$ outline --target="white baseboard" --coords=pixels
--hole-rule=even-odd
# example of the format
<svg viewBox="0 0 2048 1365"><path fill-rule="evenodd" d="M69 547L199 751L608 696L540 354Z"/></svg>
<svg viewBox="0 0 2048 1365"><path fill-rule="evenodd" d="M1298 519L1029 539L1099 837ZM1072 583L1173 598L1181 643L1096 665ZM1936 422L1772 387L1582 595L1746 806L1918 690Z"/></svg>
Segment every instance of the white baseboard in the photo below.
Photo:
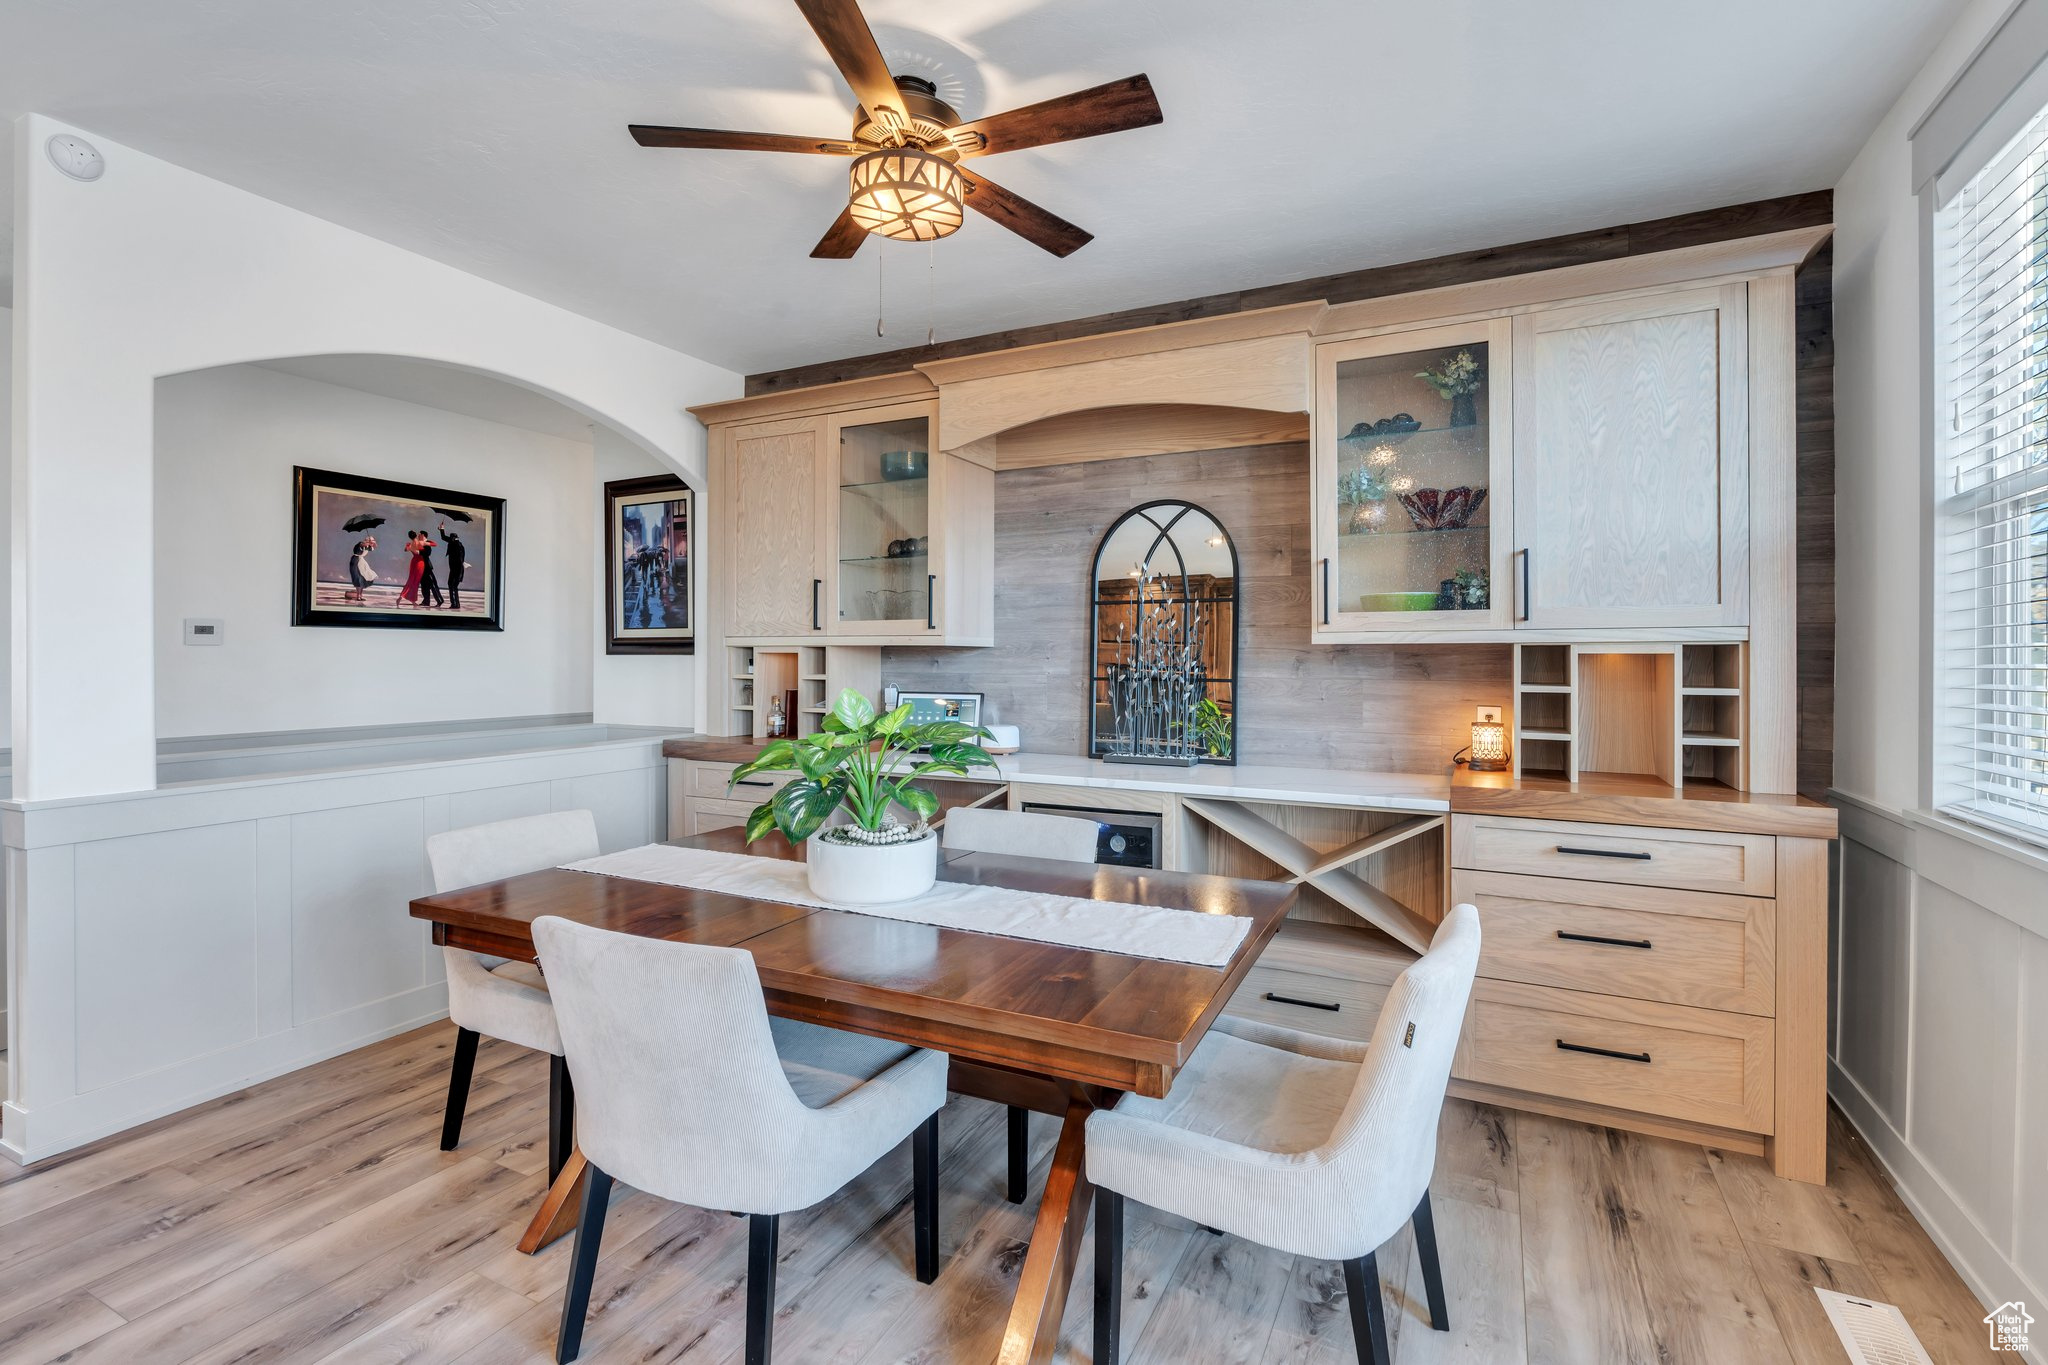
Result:
<svg viewBox="0 0 2048 1365"><path fill-rule="evenodd" d="M437 982L262 1037L231 1048L69 1098L53 1105L27 1109L11 1103L0 1104L0 1150L26 1165L435 1021L447 1016L446 982Z"/></svg>
<svg viewBox="0 0 2048 1365"><path fill-rule="evenodd" d="M1892 1126L1862 1087L1831 1058L1829 1093L1889 1173L1902 1200L1987 1311L2015 1297L2033 1305L2048 1304L2041 1286L2031 1284L2006 1254L1997 1247L1962 1206L1944 1180L1930 1168L1906 1138ZM2025 1355L2033 1365L2048 1365L2048 1340Z"/></svg>

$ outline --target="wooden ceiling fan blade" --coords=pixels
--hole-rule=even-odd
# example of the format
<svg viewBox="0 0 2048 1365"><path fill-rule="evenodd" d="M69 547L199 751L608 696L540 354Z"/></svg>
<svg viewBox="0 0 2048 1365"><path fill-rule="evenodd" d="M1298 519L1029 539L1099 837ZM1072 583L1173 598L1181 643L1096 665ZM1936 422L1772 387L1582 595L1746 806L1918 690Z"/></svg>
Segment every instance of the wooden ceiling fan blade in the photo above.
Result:
<svg viewBox="0 0 2048 1365"><path fill-rule="evenodd" d="M1092 240L1092 234L982 177L962 168L959 173L966 184L966 205L1060 258L1068 256Z"/></svg>
<svg viewBox="0 0 2048 1365"><path fill-rule="evenodd" d="M644 148L699 148L853 156L863 149L846 139L814 138L780 134L636 124L629 126L629 134Z"/></svg>
<svg viewBox="0 0 2048 1365"><path fill-rule="evenodd" d="M906 108L871 30L855 0L795 0L799 8L863 107L873 116L886 108L901 118Z"/></svg>
<svg viewBox="0 0 2048 1365"><path fill-rule="evenodd" d="M1162 123L1164 116L1147 75L1141 74L967 123L950 131L963 156L980 156L1102 135ZM964 136L978 133L984 145L970 150Z"/></svg>
<svg viewBox="0 0 2048 1365"><path fill-rule="evenodd" d="M847 259L853 257L869 234L866 229L858 225L848 209L842 209L838 217L810 253L813 259Z"/></svg>

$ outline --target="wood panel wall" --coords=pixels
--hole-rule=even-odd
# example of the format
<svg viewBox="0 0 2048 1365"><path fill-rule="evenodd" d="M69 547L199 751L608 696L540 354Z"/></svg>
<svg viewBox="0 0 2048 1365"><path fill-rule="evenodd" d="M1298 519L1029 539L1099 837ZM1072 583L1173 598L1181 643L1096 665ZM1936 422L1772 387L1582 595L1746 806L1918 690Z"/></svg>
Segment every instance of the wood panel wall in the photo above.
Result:
<svg viewBox="0 0 2048 1365"><path fill-rule="evenodd" d="M1796 279L1797 385L1797 646L1798 708L1797 791L1816 800L1825 800L1832 781L1834 739L1835 565L1834 348L1832 330L1832 243L1827 243L1802 267Z"/></svg>
<svg viewBox="0 0 2048 1365"><path fill-rule="evenodd" d="M1243 577L1238 731L1241 763L1439 772L1468 740L1474 706L1510 704L1510 656L1506 645L1311 646L1309 634L1312 557L1309 529L1308 447L1295 444L1148 457L1004 472L996 476L996 647L987 649L886 648L882 679L905 689L979 691L987 696L989 720L1021 726L1026 748L1037 753L1085 753L1090 573L1098 542L1112 521L1136 504L1163 497L1178 497L1204 507L1225 527L1238 547Z"/></svg>
<svg viewBox="0 0 2048 1365"><path fill-rule="evenodd" d="M1686 247L1832 222L1832 190L1816 191L1426 259L1380 266L940 342L934 345L871 353L747 376L745 392L750 396L908 370L921 362L1308 301L1350 302Z"/></svg>

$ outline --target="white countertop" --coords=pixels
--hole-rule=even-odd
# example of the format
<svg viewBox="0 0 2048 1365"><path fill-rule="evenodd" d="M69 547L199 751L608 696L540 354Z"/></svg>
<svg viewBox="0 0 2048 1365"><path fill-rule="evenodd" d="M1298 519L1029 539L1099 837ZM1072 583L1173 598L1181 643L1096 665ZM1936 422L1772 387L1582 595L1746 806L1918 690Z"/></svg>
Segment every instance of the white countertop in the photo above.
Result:
<svg viewBox="0 0 2048 1365"><path fill-rule="evenodd" d="M1003 780L1082 788L1159 792L1244 800L1336 805L1384 810L1441 813L1449 810L1450 780L1445 774L1355 771L1255 765L1201 765L1191 768L1111 763L1075 756L1024 752L996 758Z"/></svg>

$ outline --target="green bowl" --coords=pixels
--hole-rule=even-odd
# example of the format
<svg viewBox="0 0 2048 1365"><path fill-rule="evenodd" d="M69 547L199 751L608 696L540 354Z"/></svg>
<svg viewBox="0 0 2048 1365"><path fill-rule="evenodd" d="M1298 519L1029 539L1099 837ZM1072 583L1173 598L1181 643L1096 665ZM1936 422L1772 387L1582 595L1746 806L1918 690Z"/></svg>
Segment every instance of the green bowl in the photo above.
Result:
<svg viewBox="0 0 2048 1365"><path fill-rule="evenodd" d="M1366 612L1420 611L1434 610L1437 600L1436 591L1363 594L1360 600L1360 610Z"/></svg>

